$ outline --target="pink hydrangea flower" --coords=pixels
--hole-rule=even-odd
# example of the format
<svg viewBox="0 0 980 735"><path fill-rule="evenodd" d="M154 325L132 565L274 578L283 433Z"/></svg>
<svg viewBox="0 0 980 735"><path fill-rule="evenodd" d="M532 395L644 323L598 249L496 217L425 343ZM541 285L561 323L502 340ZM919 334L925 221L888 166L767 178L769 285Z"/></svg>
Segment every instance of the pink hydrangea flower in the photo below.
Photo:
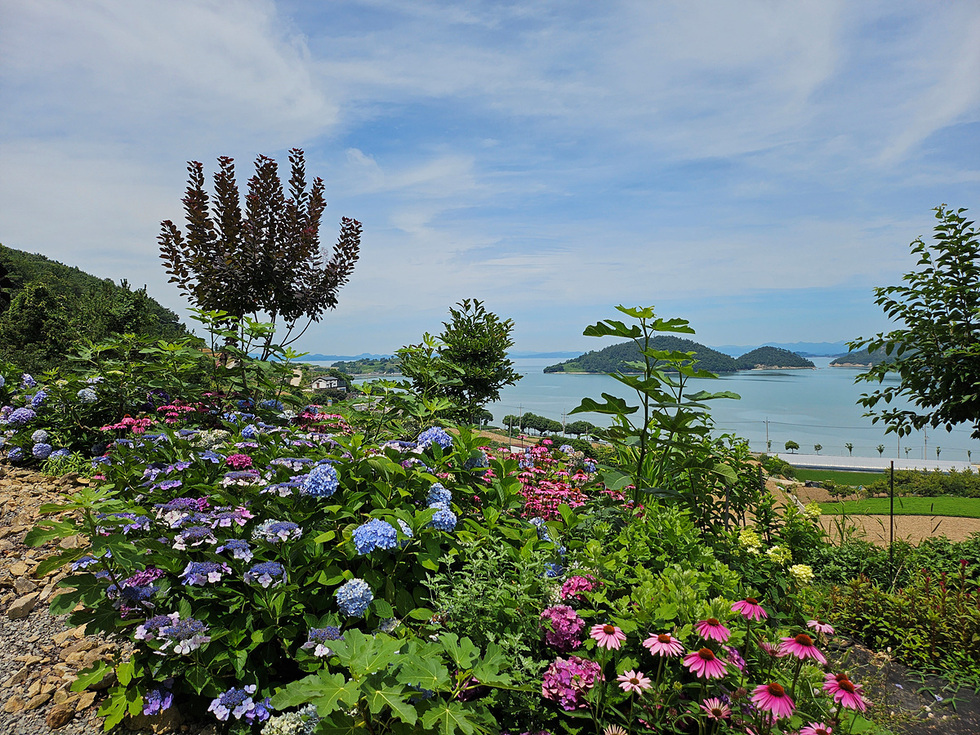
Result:
<svg viewBox="0 0 980 735"><path fill-rule="evenodd" d="M585 707L584 694L593 688L601 677L601 666L596 662L571 655L567 660L558 658L545 671L542 681L542 697L557 702L564 710L569 711Z"/></svg>
<svg viewBox="0 0 980 735"><path fill-rule="evenodd" d="M585 592L590 592L596 588L596 580L589 574L584 576L572 576L563 583L560 592L561 599L565 600L572 599L583 600Z"/></svg>
<svg viewBox="0 0 980 735"><path fill-rule="evenodd" d="M249 468L253 466L252 458L248 455L239 453L230 455L226 458L226 463L234 469L237 470L241 470Z"/></svg>
<svg viewBox="0 0 980 735"><path fill-rule="evenodd" d="M564 605L558 605L545 609L540 616L542 626L545 630L545 641L551 646L562 652L567 652L579 647L583 641L582 633L586 625L585 621L577 615L571 607Z"/></svg>
<svg viewBox="0 0 980 735"><path fill-rule="evenodd" d="M769 713L776 719L788 718L792 716L795 706L793 701L780 684L773 682L773 683L761 685L755 688L751 700L757 707Z"/></svg>

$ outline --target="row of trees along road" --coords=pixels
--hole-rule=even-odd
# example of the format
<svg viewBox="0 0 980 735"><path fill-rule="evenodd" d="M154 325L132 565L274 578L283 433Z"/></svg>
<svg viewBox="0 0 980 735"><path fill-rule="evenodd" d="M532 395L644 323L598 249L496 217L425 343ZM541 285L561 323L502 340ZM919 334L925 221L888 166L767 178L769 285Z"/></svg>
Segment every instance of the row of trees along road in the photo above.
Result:
<svg viewBox="0 0 980 735"><path fill-rule="evenodd" d="M562 433L577 437L584 436L594 436L598 428L589 422L579 420L565 425L555 420L528 412L519 416L507 415L503 417L503 424L510 430L518 429L522 431L531 430L536 431L540 434L549 433L555 434Z"/></svg>

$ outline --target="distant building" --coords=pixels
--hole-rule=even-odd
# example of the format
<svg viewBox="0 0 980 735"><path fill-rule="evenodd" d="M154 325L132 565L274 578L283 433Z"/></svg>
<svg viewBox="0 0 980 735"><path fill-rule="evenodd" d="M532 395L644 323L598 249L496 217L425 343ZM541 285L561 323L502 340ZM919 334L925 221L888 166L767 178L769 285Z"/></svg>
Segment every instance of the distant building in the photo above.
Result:
<svg viewBox="0 0 980 735"><path fill-rule="evenodd" d="M318 377L311 382L311 390L321 390L326 389L343 390L347 389L343 381L336 377Z"/></svg>

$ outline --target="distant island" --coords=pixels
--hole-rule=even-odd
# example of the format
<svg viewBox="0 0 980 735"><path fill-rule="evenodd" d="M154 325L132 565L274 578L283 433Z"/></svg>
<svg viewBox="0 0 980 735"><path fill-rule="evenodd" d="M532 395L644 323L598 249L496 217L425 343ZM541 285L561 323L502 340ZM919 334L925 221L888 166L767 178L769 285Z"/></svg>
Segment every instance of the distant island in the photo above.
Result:
<svg viewBox="0 0 980 735"><path fill-rule="evenodd" d="M399 374L401 361L398 357L369 357L345 361L337 361L333 363L332 367L349 375L388 375Z"/></svg>
<svg viewBox="0 0 980 735"><path fill-rule="evenodd" d="M883 348L869 353L867 349L858 351L852 352L837 357L829 363L831 367L870 367L884 362L888 362L895 359L895 354L887 355Z"/></svg>
<svg viewBox="0 0 980 735"><path fill-rule="evenodd" d="M697 367L717 374L732 373L741 370L814 368L812 362L788 350L774 347L760 347L736 359L691 340L669 336L661 336L651 339L651 347L655 349L695 353L695 363ZM597 351L591 351L573 359L546 367L544 373L608 373L612 372L633 373L638 371L628 363L642 361L642 357L636 344L631 341L613 345Z"/></svg>

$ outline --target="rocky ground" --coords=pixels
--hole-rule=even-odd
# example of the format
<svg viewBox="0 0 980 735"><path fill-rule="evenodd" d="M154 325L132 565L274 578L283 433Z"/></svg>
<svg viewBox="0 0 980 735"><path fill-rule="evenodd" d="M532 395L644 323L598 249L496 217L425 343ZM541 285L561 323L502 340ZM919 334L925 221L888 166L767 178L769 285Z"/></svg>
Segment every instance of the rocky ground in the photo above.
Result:
<svg viewBox="0 0 980 735"><path fill-rule="evenodd" d="M58 502L86 482L84 478L50 478L25 470L0 466L0 735L42 735L52 730L73 735L94 735L103 729L96 711L104 693L104 682L87 691L73 692L71 686L80 671L98 660L112 660L117 649L102 637L87 635L85 629L69 626L64 617L52 617L46 610L65 572L58 569L43 576L36 573L38 564L55 551L83 543L84 539L72 537L37 548L25 547L22 539L39 518L42 504ZM844 643L834 654L859 680L865 682L876 703L876 717L897 732L909 735L975 735L980 732L980 696L971 691L955 691L937 679L919 679L886 656ZM151 722L144 717L126 723L127 729L140 733L173 732L213 735L219 730L213 723L182 723L178 715L165 721Z"/></svg>

